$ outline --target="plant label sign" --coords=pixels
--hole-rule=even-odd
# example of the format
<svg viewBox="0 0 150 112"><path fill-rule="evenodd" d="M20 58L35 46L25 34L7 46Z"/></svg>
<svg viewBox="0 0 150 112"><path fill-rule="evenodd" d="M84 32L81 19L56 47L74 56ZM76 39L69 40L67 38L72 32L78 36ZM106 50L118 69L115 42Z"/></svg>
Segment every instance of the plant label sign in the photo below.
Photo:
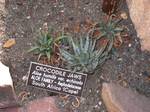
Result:
<svg viewBox="0 0 150 112"><path fill-rule="evenodd" d="M82 94L82 91L86 81L87 75L87 74L80 73L76 72L72 72L72 71L60 68L54 67L48 65L40 64L35 62L31 62L29 72L28 78L27 85L36 87L58 93L67 94L75 96L79 96L79 98Z"/></svg>

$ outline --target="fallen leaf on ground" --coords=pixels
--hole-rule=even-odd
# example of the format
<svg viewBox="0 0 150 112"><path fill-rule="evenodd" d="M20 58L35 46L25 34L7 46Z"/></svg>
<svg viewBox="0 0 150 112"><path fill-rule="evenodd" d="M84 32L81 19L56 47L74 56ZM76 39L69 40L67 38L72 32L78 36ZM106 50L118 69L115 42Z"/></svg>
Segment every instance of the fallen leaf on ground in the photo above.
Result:
<svg viewBox="0 0 150 112"><path fill-rule="evenodd" d="M73 102L72 101L72 106L76 108L78 108L80 105L80 101L77 96L76 98L75 96L75 100L77 101Z"/></svg>
<svg viewBox="0 0 150 112"><path fill-rule="evenodd" d="M117 35L116 36L116 37L114 41L114 46L115 48L119 48L122 44L123 43L122 38L120 34L119 34Z"/></svg>
<svg viewBox="0 0 150 112"><path fill-rule="evenodd" d="M131 42L131 36L129 34L126 34L122 35L122 38L124 43L128 43Z"/></svg>
<svg viewBox="0 0 150 112"><path fill-rule="evenodd" d="M79 33L81 29L80 24L80 22L78 20L75 24L74 28L74 32L77 33Z"/></svg>
<svg viewBox="0 0 150 112"><path fill-rule="evenodd" d="M87 18L84 23L84 27L83 27L85 32L88 32L92 27L93 29L93 25L94 27L96 23L91 20L88 18Z"/></svg>
<svg viewBox="0 0 150 112"><path fill-rule="evenodd" d="M5 48L9 48L16 44L16 43L15 39L10 39L6 41L3 46Z"/></svg>
<svg viewBox="0 0 150 112"><path fill-rule="evenodd" d="M122 82L123 86L123 87L127 87L128 85L129 84L125 81Z"/></svg>
<svg viewBox="0 0 150 112"><path fill-rule="evenodd" d="M64 100L68 99L69 95L64 95L66 96L60 95L58 96L63 100Z"/></svg>
<svg viewBox="0 0 150 112"><path fill-rule="evenodd" d="M30 92L23 91L19 93L18 98L23 102L26 98L27 100L28 95L30 95Z"/></svg>
<svg viewBox="0 0 150 112"><path fill-rule="evenodd" d="M101 33L99 33L101 32L97 30L95 31L94 32L92 37L94 38L99 37Z"/></svg>

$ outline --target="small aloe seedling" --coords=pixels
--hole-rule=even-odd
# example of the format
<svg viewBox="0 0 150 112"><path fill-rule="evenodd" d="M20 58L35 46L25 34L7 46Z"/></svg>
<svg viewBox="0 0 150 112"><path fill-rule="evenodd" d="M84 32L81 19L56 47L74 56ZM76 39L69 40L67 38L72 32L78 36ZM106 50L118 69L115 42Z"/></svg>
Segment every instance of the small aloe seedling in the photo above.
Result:
<svg viewBox="0 0 150 112"><path fill-rule="evenodd" d="M80 38L80 40L76 42L75 43L71 36L69 39L69 41L72 48L72 52L68 52L68 51L62 48L60 48L60 53L64 61L65 60L68 64L68 68L75 71L87 73L93 73L97 66L103 63L107 57L108 53L106 51L105 53L106 46L101 48L97 50L95 49L96 41L97 40L93 40L89 38L89 36L85 37L87 38Z"/></svg>
<svg viewBox="0 0 150 112"><path fill-rule="evenodd" d="M109 43L110 51L113 46L114 42L117 37L119 37L119 40L122 40L120 38L121 36L120 35L123 30L123 28L118 25L120 24L117 24L121 21L119 20L113 20L112 17L111 15L110 18L107 22L101 22L99 25L99 29L101 33L101 37L103 37L109 40Z"/></svg>
<svg viewBox="0 0 150 112"><path fill-rule="evenodd" d="M111 39L115 37L116 35L117 34L121 32L122 30L123 32L123 28L121 28L118 24L120 20L113 20L112 17L112 15L109 20L106 22L101 22L99 28L102 34L102 36L105 36L109 39Z"/></svg>
<svg viewBox="0 0 150 112"><path fill-rule="evenodd" d="M103 21L95 25L94 28L89 31L89 34L92 34L93 37L94 32L98 31L99 33L100 31L100 35L99 35L95 38L98 40L102 38L108 40L108 44L109 48L108 51L109 49L108 53L112 48L116 39L118 39L121 43L122 41L121 37L121 33L124 29L120 26L119 27L119 22L122 20L116 20L112 18L112 16L110 16L110 18L106 21L108 22L105 22Z"/></svg>
<svg viewBox="0 0 150 112"><path fill-rule="evenodd" d="M46 32L42 32L41 30L40 35L40 36L36 42L36 45L29 50L29 52L34 52L34 53L39 55L38 57L38 61L41 57L41 56L45 56L49 59L47 60L50 60L53 50L53 44L54 40L50 34L51 33Z"/></svg>

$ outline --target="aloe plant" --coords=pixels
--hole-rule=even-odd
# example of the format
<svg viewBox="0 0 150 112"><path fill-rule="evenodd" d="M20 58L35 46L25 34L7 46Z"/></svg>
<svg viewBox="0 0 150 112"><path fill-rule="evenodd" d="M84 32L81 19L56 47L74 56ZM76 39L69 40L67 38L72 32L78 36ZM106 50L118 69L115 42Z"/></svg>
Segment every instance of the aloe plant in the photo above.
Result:
<svg viewBox="0 0 150 112"><path fill-rule="evenodd" d="M100 22L100 26L99 27L100 31L102 34L102 36L104 36L109 39L113 39L116 35L117 34L123 31L123 28L120 27L118 23L121 21L119 20L113 20L111 16L109 20L107 21L109 22Z"/></svg>
<svg viewBox="0 0 150 112"><path fill-rule="evenodd" d="M38 61L41 57L41 56L45 56L49 59L47 60L50 60L53 50L53 48L52 50L53 46L54 40L50 34L51 33L42 32L41 30L40 35L37 41L36 42L35 46L34 46L27 52L34 52L34 53L39 55L38 57Z"/></svg>
<svg viewBox="0 0 150 112"><path fill-rule="evenodd" d="M75 40L71 37L69 38L70 44L72 48L72 52L70 52L62 48L60 48L60 53L62 57L63 60L67 62L68 66L67 67L72 70L80 72L91 73L93 73L97 66L101 64L107 59L108 54L109 53L105 51L106 47L107 46L103 46L102 48L96 50L95 48L96 42L96 40L93 40L89 38L89 36L84 37L86 38L80 38L79 41L75 42Z"/></svg>
<svg viewBox="0 0 150 112"><path fill-rule="evenodd" d="M99 29L101 33L101 36L99 37L103 37L109 40L109 47L110 49L108 50L111 50L113 46L114 41L117 36L120 35L123 30L123 29L120 25L119 27L119 22L122 20L113 20L111 15L110 18L107 22L101 22L99 25Z"/></svg>

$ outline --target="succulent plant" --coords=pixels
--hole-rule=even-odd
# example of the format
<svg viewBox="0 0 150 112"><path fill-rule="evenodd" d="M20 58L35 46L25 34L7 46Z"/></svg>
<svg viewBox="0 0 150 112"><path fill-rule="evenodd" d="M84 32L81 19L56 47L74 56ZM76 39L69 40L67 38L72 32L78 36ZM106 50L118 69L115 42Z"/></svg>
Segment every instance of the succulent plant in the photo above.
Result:
<svg viewBox="0 0 150 112"><path fill-rule="evenodd" d="M47 26L47 23L45 23L44 25L43 23L43 28L41 29L40 30L38 39L36 41L35 46L31 47L32 48L27 51L30 52L35 52L33 53L38 55L38 61L42 56L46 56L49 62L50 60L50 63L53 56L54 58L54 55L58 55L59 54L58 51L59 53L58 47L59 45L63 45L65 40L66 40L67 37L65 36L63 32L62 31L62 35L57 37L55 37L52 35L54 31L53 30L52 28Z"/></svg>
<svg viewBox="0 0 150 112"><path fill-rule="evenodd" d="M122 20L113 20L112 17L112 15L106 24L105 22L104 24L104 22L100 24L100 31L103 35L102 36L109 40L109 46L110 50L109 48L110 51L113 47L114 43L117 38L121 41L122 41L121 37L121 33L124 29L120 26L119 27L119 22Z"/></svg>
<svg viewBox="0 0 150 112"><path fill-rule="evenodd" d="M41 57L41 56L45 56L49 59L47 60L50 60L53 50L53 48L54 40L50 34L51 33L46 32L42 32L41 30L40 35L40 36L36 42L36 45L31 48L28 52L34 52L34 53L39 55L38 57L38 61Z"/></svg>
<svg viewBox="0 0 150 112"><path fill-rule="evenodd" d="M112 48L114 44L115 39L118 38L119 38L120 41L121 39L121 33L124 29L120 26L119 27L119 22L122 20L118 19L114 19L112 18L113 14L112 17L111 15L107 22L101 21L100 23L96 24L94 28L89 31L89 34L93 33L92 34L92 36L95 31L99 31L100 33L101 34L96 37L97 41L98 40L102 38L107 39L108 41L108 47L110 47L106 50L108 50L108 53Z"/></svg>
<svg viewBox="0 0 150 112"><path fill-rule="evenodd" d="M109 39L110 39L110 40L115 38L116 34L117 34L123 31L123 27L122 29L118 24L120 20L113 20L112 17L112 15L109 20L106 22L101 22L99 26L100 31L102 34L102 36L104 36Z"/></svg>
<svg viewBox="0 0 150 112"><path fill-rule="evenodd" d="M66 61L68 65L67 67L72 70L80 72L89 73L93 73L97 66L103 63L107 58L108 52L105 51L106 47L107 46L103 46L102 48L96 50L95 48L96 42L96 40L93 40L89 38L89 36L84 37L86 38L80 38L79 41L74 42L76 41L71 37L69 39L70 44L72 48L72 52L70 52L62 48L60 48L60 53L62 57L62 59Z"/></svg>

